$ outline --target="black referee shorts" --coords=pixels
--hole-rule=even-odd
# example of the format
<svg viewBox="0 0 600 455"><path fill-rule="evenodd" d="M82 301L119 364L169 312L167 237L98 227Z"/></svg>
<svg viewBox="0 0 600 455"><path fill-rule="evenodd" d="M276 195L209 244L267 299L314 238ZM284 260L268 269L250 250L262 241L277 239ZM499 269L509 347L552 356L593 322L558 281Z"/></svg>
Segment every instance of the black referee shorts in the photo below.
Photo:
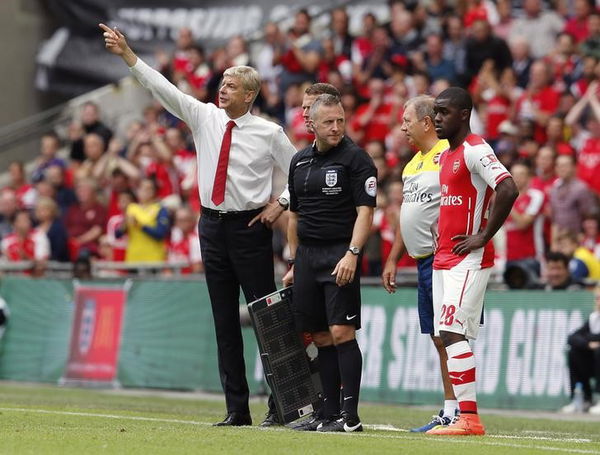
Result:
<svg viewBox="0 0 600 455"><path fill-rule="evenodd" d="M361 315L360 274L360 259L357 265L357 269L353 282L341 287L337 285L335 275L331 275L336 265L345 254L348 248L348 243L325 246L311 246L299 245L296 253L294 269L294 311L299 331L312 332L328 331L330 325L354 325L356 329L360 328Z"/></svg>

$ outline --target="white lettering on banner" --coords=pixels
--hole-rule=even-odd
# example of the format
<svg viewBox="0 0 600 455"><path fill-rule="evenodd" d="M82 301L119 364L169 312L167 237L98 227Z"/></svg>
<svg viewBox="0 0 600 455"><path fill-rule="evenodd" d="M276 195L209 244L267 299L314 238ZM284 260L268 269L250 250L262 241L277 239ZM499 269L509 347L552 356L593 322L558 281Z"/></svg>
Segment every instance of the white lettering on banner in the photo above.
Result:
<svg viewBox="0 0 600 455"><path fill-rule="evenodd" d="M357 332L357 338L363 353L363 364L362 387L367 388L379 388L381 380L381 376L383 361L383 345L386 335L386 316L385 309L381 306L364 306L361 313L361 323L362 329Z"/></svg>
<svg viewBox="0 0 600 455"><path fill-rule="evenodd" d="M227 39L235 35L245 35L260 29L263 18L263 11L258 5L210 8L179 8L175 9L159 8L121 8L116 11L116 16L111 18L111 23L116 23L131 40L151 40L163 38L167 35L174 41L180 28L187 27L191 29L195 39L209 38L214 40Z"/></svg>
<svg viewBox="0 0 600 455"><path fill-rule="evenodd" d="M420 333L420 327L417 307L411 307L408 311L408 324L406 334L406 360L403 377L403 389L410 391L436 391L440 389L441 385L441 381L439 373L439 362L437 352L429 336Z"/></svg>
<svg viewBox="0 0 600 455"><path fill-rule="evenodd" d="M406 333L407 309L403 307L398 307L394 314L390 335L390 345L392 356L392 358L388 365L387 378L388 387L393 390L399 389L404 369L404 364L406 350L404 349L403 337Z"/></svg>
<svg viewBox="0 0 600 455"><path fill-rule="evenodd" d="M506 382L507 390L510 395L533 396L568 394L569 383L565 351L567 335L581 325L582 316L578 310L571 312L568 325L564 323L567 317L565 310L517 310L514 314L512 319L506 373Z"/></svg>
<svg viewBox="0 0 600 455"><path fill-rule="evenodd" d="M502 312L498 309L493 309L485 312L485 326L481 328L477 340L473 342L473 349L476 361L477 371L477 391L486 394L494 394L497 388L500 376L504 330L504 320Z"/></svg>

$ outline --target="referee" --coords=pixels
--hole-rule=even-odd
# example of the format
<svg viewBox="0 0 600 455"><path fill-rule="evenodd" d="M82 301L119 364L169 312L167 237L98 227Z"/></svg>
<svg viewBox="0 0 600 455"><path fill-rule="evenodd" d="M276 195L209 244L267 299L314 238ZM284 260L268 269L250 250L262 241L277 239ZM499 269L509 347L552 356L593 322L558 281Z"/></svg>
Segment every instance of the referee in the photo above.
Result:
<svg viewBox="0 0 600 455"><path fill-rule="evenodd" d="M249 391L246 378L239 310L240 285L248 302L275 291L271 224L282 212L286 203L282 196L279 203L268 204L272 191L272 176L275 165L287 173L291 159L296 151L280 126L251 114L250 109L260 89L260 79L253 67L237 66L226 69L219 91L219 106L202 102L181 92L161 75L139 59L127 44L125 38L119 31L100 24L104 34L106 49L123 59L132 73L161 103L170 112L187 123L193 134L197 152L199 187L202 209L199 226L200 242L216 333L220 379L225 394L227 417L216 426L239 426L252 424L248 403ZM272 401L264 426L268 426L278 423Z"/></svg>
<svg viewBox="0 0 600 455"><path fill-rule="evenodd" d="M355 338L355 332L360 326L360 291L359 268L361 250L368 237L372 222L377 183L375 166L367 154L344 135L345 116L339 97L325 94L316 98L309 111L315 142L294 156L290 165L289 179L290 201L290 217L288 225L288 239L293 266L284 278L284 284L288 285L294 282L294 306L299 330L311 333L319 352L319 366L324 398L323 422L315 429L325 432L339 431L344 432L363 431L358 414L358 405L362 366L362 354ZM343 384L343 407L340 411L340 385Z"/></svg>

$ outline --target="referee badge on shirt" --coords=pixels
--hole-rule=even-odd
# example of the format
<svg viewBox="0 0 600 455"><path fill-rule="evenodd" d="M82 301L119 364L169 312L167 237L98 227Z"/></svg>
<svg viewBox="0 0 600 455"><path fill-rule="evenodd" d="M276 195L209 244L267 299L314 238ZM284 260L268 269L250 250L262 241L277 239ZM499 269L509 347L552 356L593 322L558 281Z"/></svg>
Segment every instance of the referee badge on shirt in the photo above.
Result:
<svg viewBox="0 0 600 455"><path fill-rule="evenodd" d="M332 187L336 185L338 178L337 180L338 175L336 170L328 170L326 173L325 178L325 182L328 187Z"/></svg>

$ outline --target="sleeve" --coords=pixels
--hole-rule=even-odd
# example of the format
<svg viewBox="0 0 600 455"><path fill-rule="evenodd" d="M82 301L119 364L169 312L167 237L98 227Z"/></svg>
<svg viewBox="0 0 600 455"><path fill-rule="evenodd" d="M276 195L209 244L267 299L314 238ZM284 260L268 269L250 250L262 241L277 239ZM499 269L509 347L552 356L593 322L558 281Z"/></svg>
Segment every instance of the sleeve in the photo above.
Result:
<svg viewBox="0 0 600 455"><path fill-rule="evenodd" d="M295 148L281 127L277 126L272 138L271 147L271 154L278 167L287 175L289 170L292 157L297 153Z"/></svg>
<svg viewBox="0 0 600 455"><path fill-rule="evenodd" d="M363 149L360 149L350 152L356 154L352 160L350 172L353 197L356 207L363 206L376 207L377 179L377 170L370 156Z"/></svg>
<svg viewBox="0 0 600 455"><path fill-rule="evenodd" d="M199 125L193 122L198 119L201 121L206 117L210 108L207 104L201 102L189 95L185 94L179 90L172 84L159 72L153 69L139 58L134 66L129 68L132 73L144 87L150 90L155 98L171 113L185 122L191 127L198 127Z"/></svg>
<svg viewBox="0 0 600 455"><path fill-rule="evenodd" d="M589 322L586 322L583 326L573 333L568 337L568 345L572 347L581 348L586 348L589 342L590 329L589 328Z"/></svg>
<svg viewBox="0 0 600 455"><path fill-rule="evenodd" d="M167 235L169 230L170 224L167 210L162 206L158 213L156 226L152 227L148 226L142 226L142 231L149 235L157 240L164 239Z"/></svg>
<svg viewBox="0 0 600 455"><path fill-rule="evenodd" d="M542 191L535 189L529 189L528 193L530 197L529 203L525 209L524 214L531 216L537 216L541 212L543 205L545 197Z"/></svg>
<svg viewBox="0 0 600 455"><path fill-rule="evenodd" d="M465 150L464 158L468 169L474 174L480 175L483 180L493 189L503 180L511 176L507 170L498 160L492 148L486 144L480 144Z"/></svg>

